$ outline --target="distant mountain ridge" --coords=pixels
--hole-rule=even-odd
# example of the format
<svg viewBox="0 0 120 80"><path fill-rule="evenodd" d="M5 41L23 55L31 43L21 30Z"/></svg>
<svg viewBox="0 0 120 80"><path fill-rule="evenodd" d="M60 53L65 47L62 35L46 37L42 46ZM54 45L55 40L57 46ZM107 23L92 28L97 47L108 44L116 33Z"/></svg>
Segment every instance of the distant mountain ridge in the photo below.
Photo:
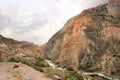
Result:
<svg viewBox="0 0 120 80"><path fill-rule="evenodd" d="M6 61L14 57L21 57L25 56L40 57L42 54L42 48L41 48L38 46L32 43L27 42L23 41L20 41L14 40L10 38L6 38L1 35L0 36L0 58L2 61L6 60Z"/></svg>

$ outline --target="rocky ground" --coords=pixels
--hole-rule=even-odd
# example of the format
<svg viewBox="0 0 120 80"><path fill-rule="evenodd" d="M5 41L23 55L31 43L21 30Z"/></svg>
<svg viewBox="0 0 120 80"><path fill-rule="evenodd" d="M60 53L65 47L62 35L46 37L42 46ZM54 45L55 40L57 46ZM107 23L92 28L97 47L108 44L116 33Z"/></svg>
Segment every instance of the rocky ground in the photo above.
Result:
<svg viewBox="0 0 120 80"><path fill-rule="evenodd" d="M38 71L37 71L34 69L24 64L19 63L15 63L11 62L13 63L8 62L4 63L6 62L2 63L0 63L0 80L51 80L53 79L48 78L42 73Z"/></svg>

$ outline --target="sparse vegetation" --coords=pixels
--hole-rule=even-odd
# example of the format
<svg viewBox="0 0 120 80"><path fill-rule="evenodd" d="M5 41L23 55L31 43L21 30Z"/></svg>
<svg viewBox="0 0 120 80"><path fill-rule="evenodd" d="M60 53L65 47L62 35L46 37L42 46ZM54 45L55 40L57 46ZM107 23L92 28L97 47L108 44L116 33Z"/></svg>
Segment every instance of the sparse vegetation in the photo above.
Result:
<svg viewBox="0 0 120 80"><path fill-rule="evenodd" d="M83 80L83 77L76 72L78 71L69 71L67 70L63 72L63 71L58 70L51 67L46 67L48 68L44 68L44 72L46 73L47 77L55 78L53 77L56 75L57 75L61 77L61 80Z"/></svg>
<svg viewBox="0 0 120 80"><path fill-rule="evenodd" d="M75 71L67 71L65 77L66 78L62 80L84 80L83 77L76 73L78 72Z"/></svg>
<svg viewBox="0 0 120 80"><path fill-rule="evenodd" d="M55 73L55 70L51 67L46 67L48 68L44 68L44 71L48 77L54 77Z"/></svg>
<svg viewBox="0 0 120 80"><path fill-rule="evenodd" d="M36 59L31 57L24 57L26 56L19 58L12 58L8 61L11 62L22 62L20 63L26 64L36 69L37 70L41 71L42 72L43 72L43 68L48 67L50 66L43 60L45 59L37 58Z"/></svg>

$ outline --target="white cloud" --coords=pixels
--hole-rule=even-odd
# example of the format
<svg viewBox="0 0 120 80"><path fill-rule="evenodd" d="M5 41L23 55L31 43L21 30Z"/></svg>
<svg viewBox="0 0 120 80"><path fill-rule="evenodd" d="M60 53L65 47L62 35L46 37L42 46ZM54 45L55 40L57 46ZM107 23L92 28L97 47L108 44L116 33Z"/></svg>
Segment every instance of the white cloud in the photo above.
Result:
<svg viewBox="0 0 120 80"><path fill-rule="evenodd" d="M109 0L0 0L0 34L4 35L4 36L13 38L19 40L24 40L32 42L39 44L42 44L48 41L49 38L60 29L61 29L67 20L71 17L78 14L84 9L91 8L89 7L94 7L100 4L106 3Z"/></svg>

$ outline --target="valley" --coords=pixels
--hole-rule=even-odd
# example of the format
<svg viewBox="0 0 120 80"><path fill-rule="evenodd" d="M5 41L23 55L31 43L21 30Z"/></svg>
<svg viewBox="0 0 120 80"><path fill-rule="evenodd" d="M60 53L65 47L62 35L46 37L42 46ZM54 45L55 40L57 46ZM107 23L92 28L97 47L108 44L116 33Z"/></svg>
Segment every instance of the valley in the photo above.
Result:
<svg viewBox="0 0 120 80"><path fill-rule="evenodd" d="M26 41L18 41L11 38L4 37L3 35L0 35L0 80L120 80L120 8L120 0L109 0L109 2L105 4L101 5L88 9L86 9L81 13L77 15L70 18L63 27L62 29L61 29L50 38L48 42L45 43L40 46Z"/></svg>

